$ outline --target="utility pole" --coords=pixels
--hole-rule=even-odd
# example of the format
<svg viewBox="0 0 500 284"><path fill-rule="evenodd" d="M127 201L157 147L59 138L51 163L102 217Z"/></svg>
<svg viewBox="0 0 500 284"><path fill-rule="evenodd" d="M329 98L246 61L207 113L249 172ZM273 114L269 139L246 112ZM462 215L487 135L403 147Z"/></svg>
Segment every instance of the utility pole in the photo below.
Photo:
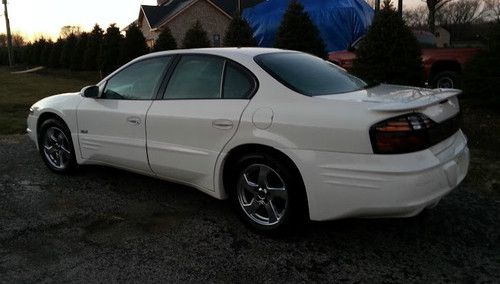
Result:
<svg viewBox="0 0 500 284"><path fill-rule="evenodd" d="M380 10L380 0L375 0L375 13L377 14Z"/></svg>
<svg viewBox="0 0 500 284"><path fill-rule="evenodd" d="M241 4L241 0L238 0L238 14L241 15L241 7L242 9Z"/></svg>
<svg viewBox="0 0 500 284"><path fill-rule="evenodd" d="M401 18L402 18L403 14L403 0L398 0L398 13Z"/></svg>
<svg viewBox="0 0 500 284"><path fill-rule="evenodd" d="M10 21L9 21L7 5L7 0L2 0L2 1L4 5L4 13L6 25L7 39L7 45L8 53L9 65L11 68L14 64L13 54L12 45L12 37L10 27Z"/></svg>

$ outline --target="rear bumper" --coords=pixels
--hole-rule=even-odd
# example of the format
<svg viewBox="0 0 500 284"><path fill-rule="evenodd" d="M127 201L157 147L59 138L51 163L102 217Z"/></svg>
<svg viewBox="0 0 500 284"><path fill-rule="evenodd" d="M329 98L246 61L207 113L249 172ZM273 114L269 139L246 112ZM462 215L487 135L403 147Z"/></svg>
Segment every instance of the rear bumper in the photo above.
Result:
<svg viewBox="0 0 500 284"><path fill-rule="evenodd" d="M351 154L345 153L324 152L305 150L289 150L291 155L296 158L297 164L302 174L306 188L311 219L321 221L349 217L407 217L416 215L426 208L433 205L453 189L458 186L467 174L469 163L469 152L466 139L462 132L459 131L452 136L438 144L428 149L414 153L398 155Z"/></svg>

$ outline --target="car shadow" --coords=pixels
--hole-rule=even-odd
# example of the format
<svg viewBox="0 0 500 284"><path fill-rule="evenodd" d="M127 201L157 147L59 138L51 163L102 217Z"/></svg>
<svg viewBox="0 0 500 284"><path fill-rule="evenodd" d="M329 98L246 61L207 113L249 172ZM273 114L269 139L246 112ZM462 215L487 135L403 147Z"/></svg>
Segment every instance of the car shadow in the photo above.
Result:
<svg viewBox="0 0 500 284"><path fill-rule="evenodd" d="M183 218L195 218L200 215L209 220L216 220L223 217L228 222L218 222L215 226L225 226L224 230L242 234L248 233L277 240L288 241L297 241L315 238L319 239L326 238L346 238L363 239L370 242L377 241L378 237L390 235L399 236L406 239L415 238L424 234L428 235L433 233L444 234L438 230L432 230L437 223L441 223L444 216L439 215L442 211L439 207L431 211L425 211L416 217L396 219L363 219L351 218L339 220L319 222L307 222L296 227L286 233L278 235L260 234L247 227L243 226L236 217L229 202L215 199L191 187L182 185L113 168L101 166L83 166L76 176L83 179L90 179L102 184L107 184L109 189L117 194L126 195L130 198L136 198L141 201L160 202L170 201L175 198L175 203L184 213ZM155 212L157 216L163 212ZM236 226L230 229L226 226ZM382 238L378 240L385 242ZM195 214L190 217L190 213Z"/></svg>

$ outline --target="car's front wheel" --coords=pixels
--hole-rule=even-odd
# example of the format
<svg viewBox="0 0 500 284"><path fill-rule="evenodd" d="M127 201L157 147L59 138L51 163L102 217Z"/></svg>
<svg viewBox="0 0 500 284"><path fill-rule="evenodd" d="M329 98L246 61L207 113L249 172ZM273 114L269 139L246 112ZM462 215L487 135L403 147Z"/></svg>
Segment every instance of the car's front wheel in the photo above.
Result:
<svg viewBox="0 0 500 284"><path fill-rule="evenodd" d="M42 159L49 169L57 173L63 174L72 172L76 167L77 164L70 132L66 125L58 119L48 119L42 123L39 130L40 132L38 140L39 146L39 151Z"/></svg>
<svg viewBox="0 0 500 284"><path fill-rule="evenodd" d="M289 230L291 226L304 220L303 215L303 202L307 200L300 200L302 195L303 190L302 183L290 168L284 163L270 155L264 154L255 154L242 157L236 164L232 172L231 192L230 196L234 206L240 217L249 225L253 228L263 232L271 232L275 233Z"/></svg>

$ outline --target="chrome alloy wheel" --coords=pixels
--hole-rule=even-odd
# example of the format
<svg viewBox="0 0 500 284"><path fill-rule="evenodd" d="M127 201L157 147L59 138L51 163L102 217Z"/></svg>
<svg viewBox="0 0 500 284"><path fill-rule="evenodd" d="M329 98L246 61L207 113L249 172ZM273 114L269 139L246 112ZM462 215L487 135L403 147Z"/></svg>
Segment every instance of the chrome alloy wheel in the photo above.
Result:
<svg viewBox="0 0 500 284"><path fill-rule="evenodd" d="M71 160L70 144L68 139L62 130L57 127L49 127L45 133L42 142L43 152L48 161L50 165L57 169L63 169L67 168Z"/></svg>
<svg viewBox="0 0 500 284"><path fill-rule="evenodd" d="M261 164L252 164L245 169L240 175L237 186L237 195L240 206L249 218L253 221L261 225L270 226L278 224L285 214L288 207L288 194L287 189L283 180L278 173L268 166Z"/></svg>

